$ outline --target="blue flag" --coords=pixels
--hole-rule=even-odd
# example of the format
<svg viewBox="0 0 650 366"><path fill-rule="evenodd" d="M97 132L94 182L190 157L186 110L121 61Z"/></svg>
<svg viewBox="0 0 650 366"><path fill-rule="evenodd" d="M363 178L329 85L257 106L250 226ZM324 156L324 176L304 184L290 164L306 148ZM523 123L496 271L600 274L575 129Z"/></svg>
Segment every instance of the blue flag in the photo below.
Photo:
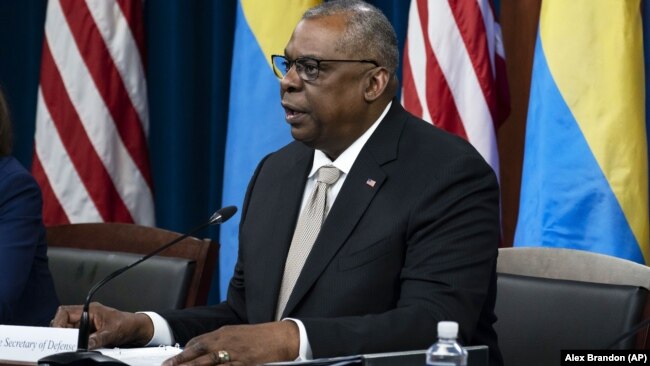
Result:
<svg viewBox="0 0 650 366"><path fill-rule="evenodd" d="M290 129L284 118L284 112L281 106L279 81L272 70L271 54L282 54L294 28L305 10L317 4L317 0L289 0L277 1L253 0L239 0L237 6L236 23L232 70L227 140L225 158L223 205L236 205L240 210L233 218L221 227L220 274L220 297L225 300L229 280L232 276L238 250L238 228L241 210L247 185L259 161L266 155L278 149L291 141Z"/></svg>

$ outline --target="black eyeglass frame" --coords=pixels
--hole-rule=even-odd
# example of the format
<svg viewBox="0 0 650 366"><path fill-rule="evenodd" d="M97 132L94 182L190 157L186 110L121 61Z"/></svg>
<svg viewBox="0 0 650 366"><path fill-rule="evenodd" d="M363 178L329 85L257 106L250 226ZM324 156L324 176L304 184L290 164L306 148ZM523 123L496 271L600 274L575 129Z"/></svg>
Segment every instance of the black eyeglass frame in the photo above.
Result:
<svg viewBox="0 0 650 366"><path fill-rule="evenodd" d="M368 63L372 64L376 67L381 66L376 61L372 60L362 59L364 60L353 60L331 59L319 59L311 57L299 57L294 60L291 60L284 56L280 55L271 55L271 60L273 69L275 74L279 79L283 79L286 75L297 62L304 60L315 61L317 70L315 77L311 78L302 77L307 74L300 72L296 70L301 79L305 81L313 81L317 79L320 73L320 64L323 62L333 62L356 63ZM288 66L283 74L281 70L276 67L275 60L277 59L281 59L288 62Z"/></svg>

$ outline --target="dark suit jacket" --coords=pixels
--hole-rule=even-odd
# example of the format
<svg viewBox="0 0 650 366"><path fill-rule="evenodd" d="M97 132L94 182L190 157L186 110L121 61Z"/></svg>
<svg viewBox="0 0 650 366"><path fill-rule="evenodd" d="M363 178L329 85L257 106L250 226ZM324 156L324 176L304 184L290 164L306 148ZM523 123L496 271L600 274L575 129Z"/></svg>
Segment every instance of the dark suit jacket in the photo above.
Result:
<svg viewBox="0 0 650 366"><path fill-rule="evenodd" d="M0 267L2 275L0 279L0 324L29 325L46 326L53 317L58 304L53 282L48 266L45 232L41 217L42 202L40 189L33 178L18 161L10 157L1 157L0 162Z"/></svg>
<svg viewBox="0 0 650 366"><path fill-rule="evenodd" d="M499 237L498 185L492 170L468 143L410 115L395 100L389 112L359 154L330 211L289 300L283 316L300 319L305 325L314 357L428 348L435 341L437 321L454 320L460 324L461 341L466 345L483 344L490 346L493 366L501 363L494 330L495 267ZM294 142L262 160L250 183L242 214L239 255L226 302L216 306L164 314L178 339L184 342L195 335L215 329L223 324L268 322L273 320L285 261L297 219L307 176L312 164L313 150L298 142Z"/></svg>

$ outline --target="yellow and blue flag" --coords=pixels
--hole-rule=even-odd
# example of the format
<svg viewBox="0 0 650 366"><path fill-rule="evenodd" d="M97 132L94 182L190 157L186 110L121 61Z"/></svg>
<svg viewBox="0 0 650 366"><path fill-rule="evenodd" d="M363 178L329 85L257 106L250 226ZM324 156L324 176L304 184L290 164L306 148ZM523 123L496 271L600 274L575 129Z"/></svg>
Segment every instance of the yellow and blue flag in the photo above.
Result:
<svg viewBox="0 0 650 366"><path fill-rule="evenodd" d="M234 47L231 76L231 85L224 174L223 205L242 206L246 188L257 164L266 155L291 141L290 129L284 120L284 114L280 102L279 81L274 74L271 63L271 54L282 54L294 28L305 10L317 4L318 0L278 0L274 1L258 0L239 0L237 6ZM219 270L221 299L225 298L228 284L232 275L237 256L238 241L237 236L240 213L222 226L220 237L221 244Z"/></svg>
<svg viewBox="0 0 650 366"><path fill-rule="evenodd" d="M526 133L519 215L514 242L514 246L541 246L571 248L601 253L650 264L649 238L647 138L645 120L645 101L642 26L640 0L543 0L534 60Z"/></svg>

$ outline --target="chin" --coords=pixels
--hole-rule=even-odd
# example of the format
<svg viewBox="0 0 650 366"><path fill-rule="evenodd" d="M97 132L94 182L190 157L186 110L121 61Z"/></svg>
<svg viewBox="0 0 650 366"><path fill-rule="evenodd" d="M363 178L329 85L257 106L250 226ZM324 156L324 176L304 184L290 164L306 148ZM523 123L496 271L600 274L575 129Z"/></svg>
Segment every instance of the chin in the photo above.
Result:
<svg viewBox="0 0 650 366"><path fill-rule="evenodd" d="M306 146L310 148L317 149L317 148L312 140L309 139L304 137L297 134L292 134L293 138L297 141L300 142Z"/></svg>
<svg viewBox="0 0 650 366"><path fill-rule="evenodd" d="M304 131L300 129L295 128L292 126L291 130L291 134L294 140L307 144L309 140L310 142L309 136L305 135Z"/></svg>

